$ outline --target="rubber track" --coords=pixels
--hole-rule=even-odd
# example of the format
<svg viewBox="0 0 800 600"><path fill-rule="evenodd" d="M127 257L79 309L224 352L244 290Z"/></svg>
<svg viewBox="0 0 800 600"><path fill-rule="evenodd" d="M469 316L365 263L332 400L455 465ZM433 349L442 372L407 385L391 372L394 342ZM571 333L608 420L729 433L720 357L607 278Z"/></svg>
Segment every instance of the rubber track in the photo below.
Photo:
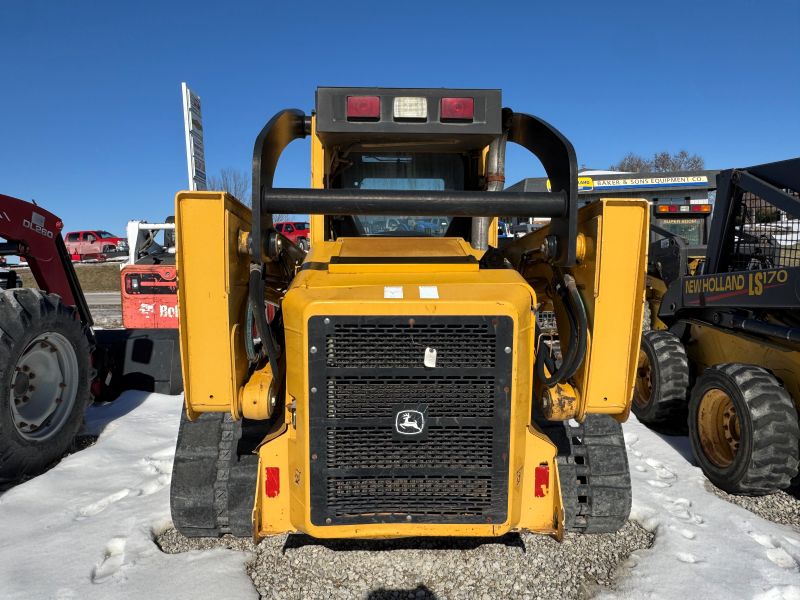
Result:
<svg viewBox="0 0 800 600"><path fill-rule="evenodd" d="M174 526L186 537L217 537L228 534L246 538L252 535L252 524L251 519L256 483L258 457L251 454L237 455L238 442L241 436L241 422L233 420L229 413L204 413L193 422L182 416L176 449L171 488L171 509Z"/></svg>
<svg viewBox="0 0 800 600"><path fill-rule="evenodd" d="M643 411L634 403L631 409L641 422L651 424L677 424L686 422L688 403L688 389L690 384L688 359L684 348L679 338L670 332L661 330L652 330L642 333L642 348L648 347L651 353L652 376L658 382L653 385L653 408L648 411Z"/></svg>
<svg viewBox="0 0 800 600"><path fill-rule="evenodd" d="M752 453L749 467L737 486L737 492L745 494L764 494L787 488L798 474L800 462L800 429L797 410L790 395L767 370L757 366L732 363L711 367L730 377L738 387L751 415L753 427Z"/></svg>
<svg viewBox="0 0 800 600"><path fill-rule="evenodd" d="M629 468L621 425L608 415L587 415L583 423L542 422L538 424L558 448L557 461L565 519L565 528L569 531L584 533L610 533L619 530L628 519L632 500Z"/></svg>

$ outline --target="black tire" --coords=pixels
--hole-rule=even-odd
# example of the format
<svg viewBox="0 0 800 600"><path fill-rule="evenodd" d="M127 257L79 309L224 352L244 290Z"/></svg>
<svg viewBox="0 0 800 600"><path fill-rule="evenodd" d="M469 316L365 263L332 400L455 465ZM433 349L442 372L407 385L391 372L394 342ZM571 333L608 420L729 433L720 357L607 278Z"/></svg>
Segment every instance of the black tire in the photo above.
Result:
<svg viewBox="0 0 800 600"><path fill-rule="evenodd" d="M0 391L0 456L0 486L6 487L45 470L63 456L70 447L83 421L84 412L91 400L90 386L93 372L90 363L93 336L90 331L80 320L74 308L64 305L59 296L42 292L36 289L18 288L0 293ZM38 428L28 429L19 421L19 413L15 411L15 405L24 404L26 396L19 399L11 389L19 384L17 368L24 354L39 344L33 342L49 334L64 347L72 347L76 361L70 368L72 384L62 387L61 395L65 388L72 398L60 398L51 414ZM30 375L27 384L34 386L36 380ZM35 439L38 431L42 439Z"/></svg>
<svg viewBox="0 0 800 600"><path fill-rule="evenodd" d="M227 534L242 537L252 537L252 511L257 477L258 455L239 449L242 438L242 421L234 421L229 413L203 413L193 422L188 420L184 411L181 420L176 449L170 494L172 520L177 530L186 537L217 537Z"/></svg>
<svg viewBox="0 0 800 600"><path fill-rule="evenodd" d="M117 246L107 245L102 247L102 253L106 254L107 253L111 253L116 251L116 247Z"/></svg>
<svg viewBox="0 0 800 600"><path fill-rule="evenodd" d="M687 411L689 380L689 365L685 349L677 336L667 331L653 330L643 332L640 349L640 357L632 406L632 411L641 422L648 424L662 424L675 425L685 423Z"/></svg>
<svg viewBox="0 0 800 600"><path fill-rule="evenodd" d="M704 371L694 386L689 407L689 426L690 440L695 458L705 474L713 484L731 494L763 495L787 488L798 473L800 434L797 410L789 394L769 371L757 366L733 363L714 366ZM718 391L725 392L735 411L739 426L726 428L738 432L738 447L733 451L730 463L726 465L724 444L714 444L714 438L701 433L701 418L709 413L716 398L722 398ZM710 431L707 425L703 431Z"/></svg>
<svg viewBox="0 0 800 600"><path fill-rule="evenodd" d="M619 530L629 518L632 498L630 474L621 424L608 415L587 415L583 423L539 423L543 430L558 448L557 462L566 530L581 533L611 533Z"/></svg>
<svg viewBox="0 0 800 600"><path fill-rule="evenodd" d="M303 251L308 252L308 251L310 247L308 239L304 238L300 238L298 242L298 245Z"/></svg>

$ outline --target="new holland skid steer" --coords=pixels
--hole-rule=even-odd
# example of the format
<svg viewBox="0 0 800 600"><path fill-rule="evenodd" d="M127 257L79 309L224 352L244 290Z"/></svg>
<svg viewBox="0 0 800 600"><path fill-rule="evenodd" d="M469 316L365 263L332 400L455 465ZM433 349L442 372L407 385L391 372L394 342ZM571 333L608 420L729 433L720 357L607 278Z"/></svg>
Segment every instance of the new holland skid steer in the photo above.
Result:
<svg viewBox="0 0 800 600"><path fill-rule="evenodd" d="M718 175L718 188L706 254L695 272L690 269L686 245L678 236L666 236L650 247L649 276L661 283L650 296L654 329L643 334L633 411L645 423L664 425L687 424L695 459L711 482L730 493L758 495L789 487L798 472L800 380L800 158L780 162L724 171Z"/></svg>
<svg viewBox="0 0 800 600"><path fill-rule="evenodd" d="M605 199L577 211L577 166L574 148L556 129L536 117L502 108L500 90L449 89L318 88L314 113L285 109L268 122L255 141L252 210L223 192L179 192L176 201L181 351L186 405L178 436L171 492L172 516L178 530L188 536L261 536L298 531L320 538L383 538L405 536L498 536L517 529L560 535L566 530L600 532L617 530L628 517L631 501L629 472L620 423L628 416L639 350L649 216L647 202ZM540 160L551 182L552 193L502 192L506 141L522 145ZM308 136L311 142L311 189L275 189L271 182L282 151L291 141ZM272 214L311 214L311 251L307 254L273 229ZM498 248L497 216L550 217L550 226ZM556 312L560 353L554 353L554 338L536 326L540 311Z"/></svg>

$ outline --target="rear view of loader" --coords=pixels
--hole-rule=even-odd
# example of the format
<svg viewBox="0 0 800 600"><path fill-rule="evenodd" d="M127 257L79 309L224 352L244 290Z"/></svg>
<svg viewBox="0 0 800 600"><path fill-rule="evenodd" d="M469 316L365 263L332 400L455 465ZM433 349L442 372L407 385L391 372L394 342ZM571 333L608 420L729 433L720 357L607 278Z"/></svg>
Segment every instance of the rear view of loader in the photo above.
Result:
<svg viewBox="0 0 800 600"><path fill-rule="evenodd" d="M718 190L707 250L700 271L690 275L685 264L685 253L662 254L658 265L651 260L651 276L665 277L663 292L652 300L661 330L644 333L633 410L642 422L656 424L687 422L694 456L709 480L729 493L759 495L786 488L797 478L800 441L797 412L800 405L800 236L800 158L723 172L718 175ZM680 246L680 240L668 239L657 242L661 247Z"/></svg>
<svg viewBox="0 0 800 600"><path fill-rule="evenodd" d="M255 140L252 210L221 192L180 192L176 200L181 352L186 402L177 445L171 492L173 523L188 536L231 534L259 537L286 532L303 532L316 537L495 536L521 529L559 535L566 529L587 532L615 531L626 521L630 507L630 479L620 424L628 415L639 347L648 221L647 202L607 199L577 211L577 161L571 144L554 128L538 118L502 107L499 90L319 88L313 114L287 109L270 120ZM539 159L550 178L552 193L503 192L505 145L518 143ZM271 183L282 152L291 141L309 136L311 143L311 189L275 189ZM498 248L497 216L548 217L551 225ZM272 214L310 213L310 253L276 231ZM547 311L556 313L557 330L541 328L536 319Z"/></svg>

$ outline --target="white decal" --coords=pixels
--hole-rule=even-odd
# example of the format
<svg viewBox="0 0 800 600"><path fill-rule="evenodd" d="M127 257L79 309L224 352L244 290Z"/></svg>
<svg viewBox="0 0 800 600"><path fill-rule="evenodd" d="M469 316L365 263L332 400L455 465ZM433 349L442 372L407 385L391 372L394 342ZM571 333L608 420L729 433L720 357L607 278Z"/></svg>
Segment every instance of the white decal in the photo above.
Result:
<svg viewBox="0 0 800 600"><path fill-rule="evenodd" d="M436 364L437 352L435 348L428 347L425 349L423 362L425 367L431 368L435 368Z"/></svg>
<svg viewBox="0 0 800 600"><path fill-rule="evenodd" d="M140 303L140 305L139 312L144 315L148 316L154 313L155 305L153 304L144 303Z"/></svg>
<svg viewBox="0 0 800 600"><path fill-rule="evenodd" d="M403 299L403 290L402 286L384 286L384 299Z"/></svg>
<svg viewBox="0 0 800 600"><path fill-rule="evenodd" d="M404 410L397 413L396 418L396 432L405 435L413 435L422 434L424 427L424 416L421 412L413 410Z"/></svg>
<svg viewBox="0 0 800 600"><path fill-rule="evenodd" d="M159 305L159 317L178 318L178 309L177 305L175 306Z"/></svg>
<svg viewBox="0 0 800 600"><path fill-rule="evenodd" d="M419 286L419 295L420 299L439 299L438 286L433 286Z"/></svg>
<svg viewBox="0 0 800 600"><path fill-rule="evenodd" d="M45 217L38 213L32 212L31 220L23 219L23 227L27 228L47 238L51 239L55 238L53 232L48 230L44 227L45 223Z"/></svg>

